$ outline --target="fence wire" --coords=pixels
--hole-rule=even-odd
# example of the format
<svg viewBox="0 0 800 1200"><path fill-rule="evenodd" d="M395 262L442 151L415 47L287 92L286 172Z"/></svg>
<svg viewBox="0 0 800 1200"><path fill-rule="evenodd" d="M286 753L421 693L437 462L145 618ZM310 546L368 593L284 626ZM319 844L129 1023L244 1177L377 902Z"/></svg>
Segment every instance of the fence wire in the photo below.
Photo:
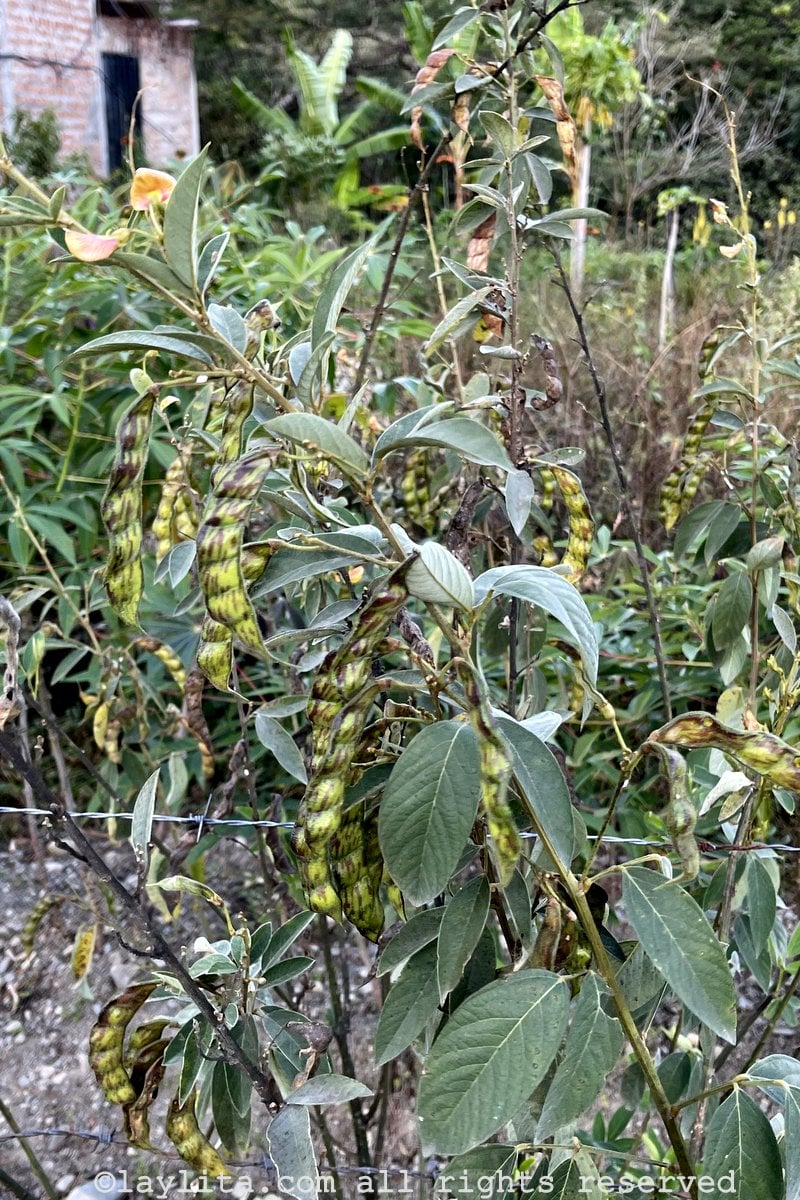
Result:
<svg viewBox="0 0 800 1200"><path fill-rule="evenodd" d="M198 828L198 839L206 827L294 829L294 822L265 819L230 818L217 818L199 814L182 815L155 813L152 822L171 825L192 825ZM712 842L698 835L697 842L703 853L737 853L760 852L800 853L800 846L776 842L724 843ZM671 845L668 838L646 838L604 834L605 835L587 834L588 840L599 841L604 845L624 845L656 849L662 849ZM70 819L77 821L131 821L134 814L123 812L69 812ZM30 807L0 806L0 815L32 816L53 819L53 813L47 809ZM520 834L523 839L536 841L536 833L527 831Z"/></svg>

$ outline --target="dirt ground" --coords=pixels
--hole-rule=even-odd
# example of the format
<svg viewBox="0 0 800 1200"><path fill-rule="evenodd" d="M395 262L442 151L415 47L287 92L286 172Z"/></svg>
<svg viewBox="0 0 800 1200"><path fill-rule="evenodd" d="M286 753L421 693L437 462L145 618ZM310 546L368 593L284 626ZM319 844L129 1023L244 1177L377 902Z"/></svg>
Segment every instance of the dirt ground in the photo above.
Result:
<svg viewBox="0 0 800 1200"><path fill-rule="evenodd" d="M125 1193L112 1190L111 1178L126 1173L130 1194L160 1194L158 1180L178 1176L170 1186L170 1197L188 1195L188 1179L179 1177L184 1164L173 1154L154 1155L129 1148L124 1140L118 1109L106 1102L87 1062L88 1036L100 1009L114 995L147 975L147 964L128 953L111 933L96 948L87 986L75 984L71 963L75 932L93 921L82 867L60 850L47 849L42 871L33 863L27 842L21 842L0 853L0 1106L0 1168L37 1198L47 1195L18 1141L10 1137L9 1119L29 1135L28 1143L59 1196L80 1200ZM231 839L211 850L207 866L234 911L243 910L256 921L294 912L284 894L265 897L258 881L258 865L249 849ZM355 953L349 943L347 972L352 990L351 1040L359 1079L368 1084L379 1082L372 1061L372 1037L378 1009L378 983L367 978L374 953L364 943ZM408 1098L400 1092L390 1101L384 1149L388 1166L413 1168L416 1138ZM229 1196L272 1195L273 1176L258 1163L267 1145L258 1115L254 1110L254 1142ZM331 1020L322 976L311 972L291 985L298 1010L315 1020ZM194 936L220 937L200 905L183 913L180 925L167 930L172 946L191 945ZM39 900L50 893L65 899L49 911L37 933L33 955L25 957L21 941L22 928ZM128 887L134 885L133 860L126 845L97 843ZM349 1146L353 1137L345 1115L335 1115L330 1126L335 1140ZM344 1197L357 1194L357 1177L350 1170L340 1177ZM316 954L311 930L293 953ZM154 1108L152 1128L163 1127L164 1096ZM95 1189L73 1195L74 1190L97 1178ZM336 958L345 943L336 939L331 950ZM1 1200L14 1194L0 1181ZM342 1166L355 1157L337 1153ZM157 1144L170 1146L162 1132ZM431 1191L420 1181L423 1195Z"/></svg>
<svg viewBox="0 0 800 1200"><path fill-rule="evenodd" d="M92 922L92 904L104 906L93 885L88 888L81 865L56 848L47 848L41 865L33 862L27 840L0 850L0 1168L38 1200L47 1195L19 1140L8 1135L18 1131L28 1134L28 1144L59 1196L69 1200L102 1200L102 1196L149 1195L172 1198L190 1195L190 1176L180 1176L184 1168L162 1133L153 1139L165 1152L153 1155L126 1146L118 1110L105 1101L87 1062L88 1036L100 1009L114 995L147 976L147 963L129 953L112 933L106 933L96 949L87 984L75 985L71 962L75 933ZM420 1165L413 1112L414 1068L410 1054L395 1076L378 1161L389 1170L409 1172L376 1178L375 1193L430 1200L434 1192L430 1179L414 1177ZM372 1087L380 1083L372 1061L372 1040L380 1004L380 985L369 976L374 950L362 940L334 933L332 954L349 987L350 1040L357 1077ZM235 911L245 911L253 926L262 919L285 920L296 908L283 887L265 896L257 858L244 843L231 839L218 843L207 855L207 873ZM267 1145L258 1111L254 1110L254 1138L246 1163L237 1167L237 1183L224 1193L240 1199L274 1196L274 1176L259 1163ZM357 1175L348 1116L340 1107L326 1110L340 1166L340 1200L365 1194ZM291 1005L313 1020L332 1023L326 982L320 965L292 984ZM165 930L173 947L190 946L198 934L214 939L222 933L209 923L209 907L199 902L183 907L179 921ZM128 845L99 839L94 842L129 888L135 886L134 864ZM22 929L39 900L48 894L63 898L46 915L37 933L33 955L23 953ZM762 1053L797 1054L800 1031L782 1022ZM732 1076L756 1041L762 1025L758 1021L726 1066ZM763 998L755 985L740 989L740 1020ZM320 957L313 926L293 952ZM166 1098L163 1093L153 1110L152 1129L162 1130ZM610 1080L603 1104L612 1108L619 1102L618 1081ZM14 1196L0 1176L0 1200ZM112 1186L114 1179L127 1181L128 1193Z"/></svg>

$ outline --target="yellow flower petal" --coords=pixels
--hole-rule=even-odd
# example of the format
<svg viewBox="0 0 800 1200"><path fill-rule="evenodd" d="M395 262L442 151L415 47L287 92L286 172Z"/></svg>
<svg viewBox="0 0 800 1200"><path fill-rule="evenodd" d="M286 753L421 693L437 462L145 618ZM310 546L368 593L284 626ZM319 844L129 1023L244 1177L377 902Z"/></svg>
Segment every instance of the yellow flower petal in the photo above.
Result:
<svg viewBox="0 0 800 1200"><path fill-rule="evenodd" d="M726 245L720 246L720 252L725 258L732 259L738 255L742 248L742 244L741 242L734 245Z"/></svg>
<svg viewBox="0 0 800 1200"><path fill-rule="evenodd" d="M135 210L146 211L151 204L166 204L171 194L176 182L173 176L165 172L143 168L139 168L135 172L131 188L130 199L131 205Z"/></svg>
<svg viewBox="0 0 800 1200"><path fill-rule="evenodd" d="M65 232L65 241L68 249L75 258L83 262L95 262L107 259L119 248L122 238L117 235L104 236L80 231L69 230Z"/></svg>

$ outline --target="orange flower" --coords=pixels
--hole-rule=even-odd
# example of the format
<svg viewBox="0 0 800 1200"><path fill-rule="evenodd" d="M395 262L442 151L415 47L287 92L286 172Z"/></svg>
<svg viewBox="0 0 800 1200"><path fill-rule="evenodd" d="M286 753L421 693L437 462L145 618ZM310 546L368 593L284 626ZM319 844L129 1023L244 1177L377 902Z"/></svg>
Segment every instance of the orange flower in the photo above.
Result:
<svg viewBox="0 0 800 1200"><path fill-rule="evenodd" d="M83 262L95 262L107 259L116 251L123 242L122 231L117 231L113 234L104 236L86 232L69 230L65 232L65 241L68 249L73 257Z"/></svg>
<svg viewBox="0 0 800 1200"><path fill-rule="evenodd" d="M146 211L151 204L164 204L168 201L176 182L173 176L165 172L143 168L139 168L135 172L131 188L130 203L134 210Z"/></svg>

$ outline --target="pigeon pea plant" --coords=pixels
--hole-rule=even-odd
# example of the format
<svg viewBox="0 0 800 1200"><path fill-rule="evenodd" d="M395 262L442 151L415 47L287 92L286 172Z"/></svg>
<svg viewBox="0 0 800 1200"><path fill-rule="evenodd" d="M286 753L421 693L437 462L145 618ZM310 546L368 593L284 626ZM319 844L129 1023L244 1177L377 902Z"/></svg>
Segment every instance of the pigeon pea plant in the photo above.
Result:
<svg viewBox="0 0 800 1200"><path fill-rule="evenodd" d="M653 1174L693 1197L708 1192L782 1200L800 1189L800 1068L789 1056L759 1054L778 1019L793 1012L800 944L777 917L778 861L770 854L739 851L767 821L771 796L786 808L800 787L800 756L783 738L797 705L795 484L784 439L764 423L773 374L795 380L800 369L760 340L756 241L716 205L734 237L729 257L746 262L747 315L713 352L681 461L664 489L667 525L678 523L678 553L700 552L725 573L708 587L707 646L726 686L715 711L673 715L655 591L582 313L573 301L557 248L593 210L550 209L554 173L573 169L575 123L564 102L559 51L545 32L552 15L512 0L459 8L441 30L420 26L430 45L407 108L422 166L405 208L332 268L306 330L284 339L275 308L263 300L244 310L211 299L228 234L199 235L198 214L208 170L205 150L175 179L158 172L135 172L128 220L106 232L87 229L3 157L0 167L16 185L0 209L3 224L47 227L76 259L129 273L174 311L172 323L107 333L80 346L81 359L129 356L131 401L120 422L102 512L109 549L104 581L110 609L135 630L157 584L199 636L186 690L232 699L283 772L283 813L294 829L284 848L307 909L276 929L231 914L217 891L188 875L166 874L167 855L150 844L160 770L149 777L133 805L131 839L140 873L138 894L127 892L5 732L0 749L52 808L60 833L107 885L136 952L164 963L104 1008L91 1036L90 1061L107 1099L120 1106L131 1143L151 1147L150 1108L167 1075L173 1084L165 1135L199 1174L228 1175L250 1138L254 1091L267 1110L270 1153L292 1195L314 1194L318 1178L309 1111L329 1103L349 1103L359 1161L368 1167L375 1103L353 1073L339 996L330 996L343 1072L334 1073L329 1030L288 1007L280 987L309 969L311 959L284 956L315 914L328 960L327 921L347 922L380 948L375 971L387 986L374 1040L375 1066L387 1066L413 1046L422 1068L415 1102L422 1153L439 1161L441 1194L465 1195L470 1181L496 1177L499 1196L532 1181L540 1194L609 1196L619 1186L654 1191ZM598 689L598 630L582 592L594 533L573 450L542 446L535 415L562 401L558 362L549 340L520 321L521 262L531 246L550 247L591 373L641 571L662 697L643 742L628 746L612 704ZM551 741L562 722L581 718L547 709L548 688L568 669L580 686L584 720L594 709L618 739L615 791L600 832L635 779L662 773L664 849L614 865L587 836L583 820ZM388 423L370 407L370 368L392 313L392 288L413 211L423 204L442 314L421 348L421 376L402 380L405 408ZM179 958L164 939L152 910L171 915L162 894L197 895L225 920L226 936ZM429 176L447 146L465 196L454 233L469 228L467 255L440 256L430 220ZM754 1052L738 1051L735 973L745 963L763 990L767 1023ZM164 424L172 451L157 505L145 503L142 481L156 427ZM373 261L382 263L380 291L363 330L346 310ZM616 1071L626 1106L587 1130L580 1124ZM753 376L747 385L715 373L727 349L748 347ZM701 466L719 471L728 496L693 507ZM732 842L721 867L695 836L699 807L707 829ZM610 931L609 903L621 884L621 910L636 937L620 942ZM473 330L480 367L470 366L460 335ZM437 150L423 149L429 125L446 131ZM762 1109L766 1101L782 1110L784 1137ZM739 414L710 407L721 395L739 403ZM710 425L726 433L706 450ZM738 1072L723 1069L735 1049Z"/></svg>

